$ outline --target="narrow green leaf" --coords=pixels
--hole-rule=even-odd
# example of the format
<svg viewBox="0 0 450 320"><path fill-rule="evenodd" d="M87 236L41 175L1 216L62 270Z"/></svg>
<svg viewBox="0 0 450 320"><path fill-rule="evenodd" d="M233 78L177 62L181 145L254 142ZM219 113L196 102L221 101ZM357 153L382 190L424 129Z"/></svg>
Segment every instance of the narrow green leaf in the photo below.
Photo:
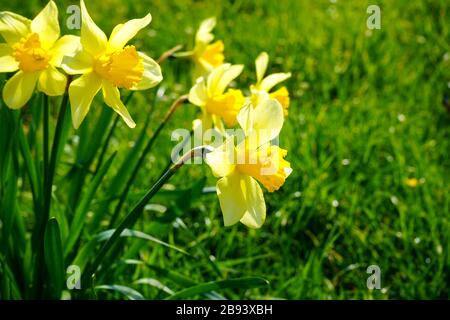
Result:
<svg viewBox="0 0 450 320"><path fill-rule="evenodd" d="M145 233L140 231L134 230L127 229L123 230L120 236L123 237L132 237L147 240L177 251L183 254L188 255L189 255L189 253L182 249L161 240ZM102 232L96 236L97 241L105 241L109 240L114 233L116 229L110 229L112 230L107 230L103 232Z"/></svg>
<svg viewBox="0 0 450 320"><path fill-rule="evenodd" d="M76 210L75 214L70 227L68 238L65 244L64 256L67 257L70 253L72 249L79 237L85 222L89 207L95 195L97 190L105 175L109 169L116 155L116 152L114 152L107 161L102 167L89 184L85 191L83 196L80 201L80 203Z"/></svg>
<svg viewBox="0 0 450 320"><path fill-rule="evenodd" d="M156 279L150 278L142 278L135 281L135 284L143 284L151 286L156 288L168 294L173 295L174 293L174 291L169 288Z"/></svg>
<svg viewBox="0 0 450 320"><path fill-rule="evenodd" d="M52 299L59 299L63 288L65 277L65 272L64 268L63 255L60 232L58 223L55 218L51 218L48 222L46 227L44 241L44 251L45 261L47 269L48 274L49 286L50 291L49 294Z"/></svg>
<svg viewBox="0 0 450 320"><path fill-rule="evenodd" d="M158 275L166 278L183 287L192 287L198 284L190 278L174 271L170 270L154 265L146 263L146 266L154 271ZM212 300L226 300L226 298L216 292L212 291L213 292L208 292L204 294L205 297Z"/></svg>
<svg viewBox="0 0 450 320"><path fill-rule="evenodd" d="M16 281L13 273L5 260L0 253L0 284L1 282L0 291L0 300L10 299L17 300L21 300L22 298L19 287Z"/></svg>
<svg viewBox="0 0 450 320"><path fill-rule="evenodd" d="M214 281L196 285L186 289L182 290L167 298L169 300L185 299L191 297L207 293L216 290L232 288L238 288L243 289L256 288L266 286L270 283L266 280L261 278L255 277L244 277L246 278L241 278L226 280Z"/></svg>
<svg viewBox="0 0 450 320"><path fill-rule="evenodd" d="M97 290L110 290L118 292L124 295L130 299L131 300L143 300L145 299L142 294L135 290L131 288L125 286L119 285L102 285L94 287Z"/></svg>

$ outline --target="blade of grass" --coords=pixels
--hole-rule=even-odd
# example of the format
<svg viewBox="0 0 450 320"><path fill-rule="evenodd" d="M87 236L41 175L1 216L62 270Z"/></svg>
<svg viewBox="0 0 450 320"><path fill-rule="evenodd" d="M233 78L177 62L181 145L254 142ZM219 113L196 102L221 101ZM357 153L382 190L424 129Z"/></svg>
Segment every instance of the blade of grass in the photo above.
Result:
<svg viewBox="0 0 450 320"><path fill-rule="evenodd" d="M134 230L127 229L123 230L120 236L123 237L133 237L135 238L147 240L158 244L171 249L179 252L185 255L190 255L189 253L182 249L161 240L145 233L140 231ZM102 232L95 237L97 241L101 241L100 242L109 240L115 231L115 229L110 229L112 230L107 230L103 232Z"/></svg>
<svg viewBox="0 0 450 320"><path fill-rule="evenodd" d="M95 287L95 290L110 290L121 293L131 300L142 300L146 299L142 296L143 295L134 289L125 286L119 285L101 285Z"/></svg>
<svg viewBox="0 0 450 320"><path fill-rule="evenodd" d="M160 276L164 277L183 287L190 287L195 286L198 284L190 278L174 271L162 268L158 266L147 263L145 263L145 267L146 266ZM215 292L208 292L203 295L207 298L213 300L226 300L226 298L219 294Z"/></svg>
<svg viewBox="0 0 450 320"><path fill-rule="evenodd" d="M216 290L232 288L246 289L263 287L269 285L268 281L262 278L254 277L244 277L246 278L241 278L226 280L214 281L196 285L186 289L182 290L167 298L167 300L174 300L185 299L191 297L197 296L203 294Z"/></svg>

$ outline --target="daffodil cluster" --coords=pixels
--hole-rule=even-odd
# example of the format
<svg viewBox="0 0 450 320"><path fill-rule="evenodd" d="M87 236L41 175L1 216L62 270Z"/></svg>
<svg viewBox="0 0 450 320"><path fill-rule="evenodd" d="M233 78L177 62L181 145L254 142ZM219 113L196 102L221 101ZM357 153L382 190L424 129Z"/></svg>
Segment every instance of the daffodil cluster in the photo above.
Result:
<svg viewBox="0 0 450 320"><path fill-rule="evenodd" d="M281 131L290 104L289 93L285 86L273 91L273 88L290 77L291 73L276 73L265 76L269 62L269 56L265 51L256 58L256 83L251 85L247 97L242 90L229 88L230 83L242 73L244 65L233 65L229 63L221 63L225 60L223 53L224 47L222 41L210 44L215 37L210 33L217 22L213 17L202 22L196 36L196 45L191 55L196 67L194 73L199 75L199 64L203 75L197 78L189 93L189 102L201 108L201 117L194 122L194 131L199 130L205 131L212 128L223 135L224 143L206 155L206 161L215 176L219 178L216 188L226 227L241 222L251 228L260 228L264 222L266 215L266 207L261 184L268 192L274 192L280 188L292 171L290 164L284 159L288 152L275 143ZM239 124L241 134L229 134L227 129L232 128ZM203 142L209 144L210 140L204 139Z"/></svg>
<svg viewBox="0 0 450 320"><path fill-rule="evenodd" d="M144 53L137 51L135 47L127 44L137 33L151 22L150 14L141 19L135 19L116 26L107 40L105 33L91 19L83 0L81 0L82 24L80 37L71 35L60 36L60 29L58 21L58 8L52 0L32 21L26 18L11 12L0 12L0 34L7 43L0 44L0 72L16 72L6 83L3 89L3 99L8 107L15 109L21 108L28 102L36 88L49 96L64 95L67 87L71 106L73 126L78 128L88 113L93 99L101 88L105 103L121 116L129 127L135 127L135 123L120 98L119 89L136 90L145 90L155 86L162 80L161 70L158 64ZM60 69L69 75L81 75L68 84L67 77Z"/></svg>

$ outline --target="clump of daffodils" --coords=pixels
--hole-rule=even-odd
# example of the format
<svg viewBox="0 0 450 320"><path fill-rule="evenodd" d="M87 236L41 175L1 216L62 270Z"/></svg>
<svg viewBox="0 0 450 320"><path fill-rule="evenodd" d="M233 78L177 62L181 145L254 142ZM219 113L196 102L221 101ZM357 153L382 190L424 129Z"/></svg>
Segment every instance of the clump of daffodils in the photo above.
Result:
<svg viewBox="0 0 450 320"><path fill-rule="evenodd" d="M213 55L197 48L206 48L206 45L196 47L194 57L206 57L209 63L203 70L204 74L197 78L189 93L189 102L201 108L201 117L194 121L194 140L198 135L197 130L204 131L213 128L222 135L225 142L206 155L206 161L215 176L219 178L216 188L225 225L229 226L240 222L251 228L260 228L266 219L266 207L261 185L269 192L274 192L280 188L292 171L290 164L285 158L288 152L275 143L281 131L290 103L289 92L285 86L274 90L277 85L291 77L291 73L275 73L266 75L270 58L265 51L256 58L256 83L251 85L247 96L239 89L227 88L243 72L243 66L224 63L214 67L215 62L223 61L221 50L214 50L220 46L209 45L209 50L221 58L209 60ZM207 19L201 25L196 37L206 39L205 43L210 43L213 38L211 31L215 24L215 20ZM229 134L229 129L234 128L239 123L238 134ZM202 142L210 145L211 140L205 137Z"/></svg>
<svg viewBox="0 0 450 320"><path fill-rule="evenodd" d="M273 192L281 188L292 171L290 164L286 159L287 151L278 146L277 141L287 115L290 102L289 93L286 87L274 88L290 77L291 73L275 73L266 76L269 62L269 55L263 51L256 59L256 81L247 92L234 87L234 82L243 71L244 65L225 63L223 41L214 41L213 29L216 25L216 18L209 18L202 22L195 36L195 46L191 51L175 54L179 57L190 57L195 63L195 83L190 90L188 97L190 103L199 107L202 116L193 123L201 123L201 130L214 129L223 137L224 143L214 148L208 146L209 153L204 157L214 175L219 178L216 187L225 226L231 226L239 221L251 228L260 228L266 219L266 208L263 191ZM129 43L139 32L150 24L152 18L150 14L138 19L131 20L116 26L108 38L91 18L83 0L80 0L82 22L80 36L66 35L61 37L56 4L51 0L33 20L5 11L0 13L0 34L5 42L0 44L0 73L14 73L4 85L2 94L5 104L12 109L19 109L26 105L36 89L48 96L68 95L71 109L72 122L75 129L79 128L89 111L95 96L101 91L105 104L114 110L130 128L135 128L136 124L120 97L120 90L146 90L159 84L163 78L160 66L156 61ZM227 129L240 128L231 134Z"/></svg>
<svg viewBox="0 0 450 320"><path fill-rule="evenodd" d="M0 12L0 34L7 43L0 43L0 72L16 72L6 83L3 89L3 99L8 107L14 109L22 108L29 100L36 89L50 96L60 96L66 92L67 86L71 106L73 126L78 128L89 111L93 98L101 89L105 103L121 116L127 125L132 128L136 125L120 97L119 89L136 90L145 90L156 86L162 79L161 69L154 60L128 43L137 33L151 22L151 14L139 19L131 20L115 27L108 40L104 33L92 20L86 8L85 3L81 0L80 4L82 16L81 36L67 35L60 37L60 29L58 21L58 8L52 0L32 21L26 18L11 12ZM81 75L68 85L67 75ZM61 72L60 67L66 74Z"/></svg>

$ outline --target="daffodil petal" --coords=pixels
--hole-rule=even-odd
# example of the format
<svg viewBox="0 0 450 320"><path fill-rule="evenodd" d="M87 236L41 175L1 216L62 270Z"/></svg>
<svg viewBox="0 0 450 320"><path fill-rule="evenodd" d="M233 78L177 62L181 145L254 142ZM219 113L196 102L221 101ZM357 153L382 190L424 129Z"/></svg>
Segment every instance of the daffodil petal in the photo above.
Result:
<svg viewBox="0 0 450 320"><path fill-rule="evenodd" d="M13 51L11 47L8 45L3 43L1 44L0 45L0 72L13 72L19 69L19 64L16 60L12 55Z"/></svg>
<svg viewBox="0 0 450 320"><path fill-rule="evenodd" d="M38 34L41 44L44 48L49 49L56 41L60 35L60 29L58 19L58 9L56 5L53 1L49 1L42 11L32 20L31 25L31 31Z"/></svg>
<svg viewBox="0 0 450 320"><path fill-rule="evenodd" d="M223 177L231 174L235 167L234 152L234 136L229 136L226 140L222 145L215 149L211 152L206 154L205 161L210 167L215 177Z"/></svg>
<svg viewBox="0 0 450 320"><path fill-rule="evenodd" d="M250 228L260 228L264 224L266 216L266 207L264 198L262 190L260 186L257 181L253 178L249 176L244 176L243 178L245 193L245 197L247 209L244 215L241 219L240 222Z"/></svg>
<svg viewBox="0 0 450 320"><path fill-rule="evenodd" d="M96 25L90 16L86 8L85 4L83 0L80 1L81 7L82 18L81 35L81 43L84 49L86 50L94 56L106 50L107 44L107 38L103 31Z"/></svg>
<svg viewBox="0 0 450 320"><path fill-rule="evenodd" d="M233 65L228 68L226 68L222 76L218 82L217 84L216 91L222 93L224 92L226 88L230 83L231 82L240 75L243 70L244 66L242 65Z"/></svg>
<svg viewBox="0 0 450 320"><path fill-rule="evenodd" d="M252 130L253 126L253 110L254 108L249 102L242 107L237 116L237 120L240 126L246 135L249 135Z"/></svg>
<svg viewBox="0 0 450 320"><path fill-rule="evenodd" d="M26 73L19 70L14 76L7 81L3 89L3 98L7 106L12 109L17 109L21 108L28 102L31 97L33 93L38 79L39 73Z"/></svg>
<svg viewBox="0 0 450 320"><path fill-rule="evenodd" d="M266 72L268 64L269 58L268 54L266 52L263 52L256 58L255 63L256 69L257 83L260 84Z"/></svg>
<svg viewBox="0 0 450 320"><path fill-rule="evenodd" d="M225 71L226 70L230 68L232 66L228 63L227 63L213 69L210 73L207 78L207 84L208 96L210 96L219 95L223 93L223 91L221 92L217 90L218 85Z"/></svg>
<svg viewBox="0 0 450 320"><path fill-rule="evenodd" d="M198 78L196 84L190 89L188 98L189 102L195 105L199 106L203 106L205 105L208 98L206 85L203 77L199 77L201 78Z"/></svg>
<svg viewBox="0 0 450 320"><path fill-rule="evenodd" d="M216 187L217 194L219 199L220 206L222 211L224 223L225 226L230 226L240 221L246 212L247 210L247 202L244 194L245 190L241 189L245 186L245 183L242 175L235 171L231 174L218 180Z"/></svg>
<svg viewBox="0 0 450 320"><path fill-rule="evenodd" d="M90 108L93 99L100 89L102 82L101 78L95 74L91 72L83 75L70 83L69 90L69 96L71 107L73 126L77 129L81 124L88 112Z"/></svg>
<svg viewBox="0 0 450 320"><path fill-rule="evenodd" d="M291 73L276 73L268 76L264 78L260 84L259 89L269 92L274 86L282 82L291 77Z"/></svg>
<svg viewBox="0 0 450 320"><path fill-rule="evenodd" d="M120 99L120 93L117 87L115 87L108 81L104 80L102 85L103 91L103 95L105 103L110 107L117 113L120 115L125 122L130 128L134 128L136 125L124 104Z"/></svg>
<svg viewBox="0 0 450 320"><path fill-rule="evenodd" d="M40 73L38 84L38 89L43 92L49 96L58 96L64 94L67 84L67 80L66 76L53 67L49 67Z"/></svg>
<svg viewBox="0 0 450 320"><path fill-rule="evenodd" d="M72 75L89 73L92 69L94 61L92 56L84 50L77 50L71 55L65 55L62 60L61 66L66 73Z"/></svg>
<svg viewBox="0 0 450 320"><path fill-rule="evenodd" d="M110 48L113 50L118 50L124 47L127 42L131 39L142 29L149 25L152 19L150 12L144 18L131 20L123 24L121 24L115 27L112 32L108 43Z"/></svg>
<svg viewBox="0 0 450 320"><path fill-rule="evenodd" d="M212 31L216 25L216 19L215 17L211 17L201 22L201 24L196 34L196 44L205 45L209 43L214 39L214 35L212 35Z"/></svg>
<svg viewBox="0 0 450 320"><path fill-rule="evenodd" d="M141 58L143 63L144 69L141 82L140 80L135 86L129 89L134 90L145 90L154 87L161 82L163 78L160 66L153 59L149 57L145 54L141 52L138 52L139 57Z"/></svg>
<svg viewBox="0 0 450 320"><path fill-rule="evenodd" d="M14 44L24 37L30 32L30 28L31 20L17 14L7 11L0 12L0 34L10 46Z"/></svg>
<svg viewBox="0 0 450 320"><path fill-rule="evenodd" d="M262 102L258 105L254 111L253 116L253 130L250 134L257 135L258 147L272 140L278 136L282 128L284 121L284 116L283 109L281 105L277 100L273 99L267 99Z"/></svg>
<svg viewBox="0 0 450 320"><path fill-rule="evenodd" d="M52 58L50 64L56 67L60 67L60 66L65 55L74 55L76 51L80 46L80 39L78 36L70 35L65 35L56 41L53 47L51 48Z"/></svg>

